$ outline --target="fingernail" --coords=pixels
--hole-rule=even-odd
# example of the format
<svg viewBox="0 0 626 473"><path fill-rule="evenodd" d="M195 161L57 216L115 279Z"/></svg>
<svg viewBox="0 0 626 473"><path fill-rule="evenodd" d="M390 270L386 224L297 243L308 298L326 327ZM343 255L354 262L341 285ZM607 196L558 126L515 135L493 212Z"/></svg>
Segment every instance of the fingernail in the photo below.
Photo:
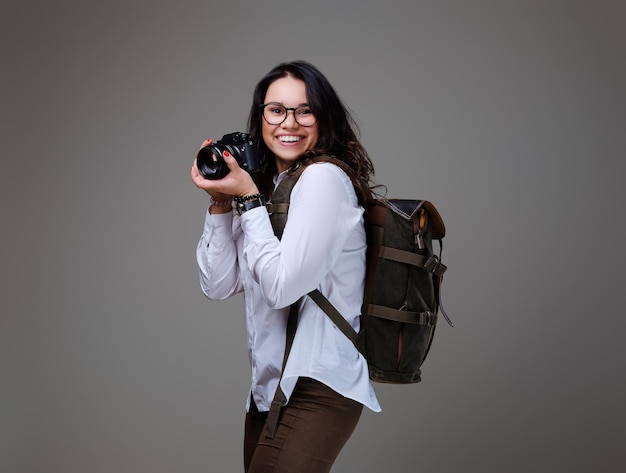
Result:
<svg viewBox="0 0 626 473"><path fill-rule="evenodd" d="M230 155L229 151L225 150L223 153L224 156L227 157L231 157L231 153Z"/></svg>

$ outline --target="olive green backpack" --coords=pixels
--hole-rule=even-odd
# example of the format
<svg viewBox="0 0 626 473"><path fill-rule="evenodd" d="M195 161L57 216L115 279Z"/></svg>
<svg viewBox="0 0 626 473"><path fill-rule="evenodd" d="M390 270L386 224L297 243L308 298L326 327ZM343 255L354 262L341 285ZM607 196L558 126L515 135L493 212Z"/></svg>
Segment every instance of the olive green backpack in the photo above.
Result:
<svg viewBox="0 0 626 473"><path fill-rule="evenodd" d="M432 203L424 200L409 200L378 198L372 197L366 205L365 226L367 238L367 264L365 289L361 315L361 330L357 333L347 321L318 289L308 294L354 344L368 362L370 380L375 382L403 384L420 382L421 378L421 367L430 349L440 310L449 325L453 325L441 304L441 284L446 268L441 261L442 240L446 234L442 218ZM314 162L332 162L340 167L351 177L352 170L343 162L329 156L320 156L299 163L290 169L273 193L267 207L275 234L281 239L287 219L291 190L306 167ZM288 355L297 325L297 303L292 306L288 320L287 343L283 367ZM272 432L277 422L278 412L285 399L279 387L268 420L268 432ZM433 252L433 241L439 241L439 255Z"/></svg>

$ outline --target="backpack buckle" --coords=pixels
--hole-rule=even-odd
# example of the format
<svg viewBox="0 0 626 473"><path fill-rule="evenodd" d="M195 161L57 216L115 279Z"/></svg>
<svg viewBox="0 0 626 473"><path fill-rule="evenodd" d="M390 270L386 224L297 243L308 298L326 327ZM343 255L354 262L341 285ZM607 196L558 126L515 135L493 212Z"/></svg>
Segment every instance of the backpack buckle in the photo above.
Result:
<svg viewBox="0 0 626 473"><path fill-rule="evenodd" d="M447 266L442 263L437 256L433 255L426 260L424 264L424 268L428 271L434 274L439 277L442 277L446 270L447 270Z"/></svg>
<svg viewBox="0 0 626 473"><path fill-rule="evenodd" d="M433 313L429 311L424 311L426 312L421 312L419 315L419 324L427 327L431 327L435 325L437 320L437 316Z"/></svg>
<svg viewBox="0 0 626 473"><path fill-rule="evenodd" d="M434 273L436 272L438 267L440 264L439 260L437 256L432 256L425 262L424 266L427 271Z"/></svg>

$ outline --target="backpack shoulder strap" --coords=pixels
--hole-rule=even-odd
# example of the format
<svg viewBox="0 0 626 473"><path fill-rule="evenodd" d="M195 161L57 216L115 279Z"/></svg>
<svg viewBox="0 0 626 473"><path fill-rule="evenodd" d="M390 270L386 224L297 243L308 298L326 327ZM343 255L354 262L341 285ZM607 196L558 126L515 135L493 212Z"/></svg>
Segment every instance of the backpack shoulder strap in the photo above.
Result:
<svg viewBox="0 0 626 473"><path fill-rule="evenodd" d="M281 238L286 224L291 191L307 166L314 163L327 162L334 164L344 171L352 180L355 172L344 162L334 157L326 155L311 157L297 163L288 171L274 191L270 200L267 204L268 211L274 232L279 239ZM341 314L319 290L315 289L308 294L316 303L331 319L347 338L351 340L362 354L365 350L359 342L359 335Z"/></svg>
<svg viewBox="0 0 626 473"><path fill-rule="evenodd" d="M269 438L274 438L278 425L281 408L286 403L287 399L285 394L280 386L280 379L270 406L270 408L266 422L266 436ZM294 302L290 307L286 330L286 342L281 371L281 378L294 340L297 327L298 313L298 302Z"/></svg>
<svg viewBox="0 0 626 473"><path fill-rule="evenodd" d="M272 227L276 236L281 240L287 220L287 215L289 207L290 197L293 188L307 165L302 162L298 162L288 170L277 187L274 190L269 201L266 205L269 214Z"/></svg>
<svg viewBox="0 0 626 473"><path fill-rule="evenodd" d="M311 164L322 162L329 162L334 164L341 168L352 179L353 172L351 168L340 160L330 156L322 155L307 158L294 164L286 173L279 184L274 190L269 201L266 205L275 235L281 240L287 220L287 215L290 203L290 196L293 188L304 171Z"/></svg>
<svg viewBox="0 0 626 473"><path fill-rule="evenodd" d="M307 294L318 305L349 340L351 340L359 352L365 356L364 349L360 342L360 336L341 314L332 304L319 290L316 289Z"/></svg>
<svg viewBox="0 0 626 473"><path fill-rule="evenodd" d="M271 199L266 205L275 235L281 240L286 224L291 192L296 183L307 166L316 162L330 162L336 164L352 178L353 171L343 162L330 156L320 156L300 161L290 168L272 194ZM363 353L363 349L359 343L359 335L339 312L319 290L315 289L308 294L355 345ZM277 429L281 408L286 403L286 397L280 386L280 381L273 398L266 422L266 435L269 439L274 437ZM299 300L290 306L287 324L286 342L281 374L284 370L295 335L297 326Z"/></svg>

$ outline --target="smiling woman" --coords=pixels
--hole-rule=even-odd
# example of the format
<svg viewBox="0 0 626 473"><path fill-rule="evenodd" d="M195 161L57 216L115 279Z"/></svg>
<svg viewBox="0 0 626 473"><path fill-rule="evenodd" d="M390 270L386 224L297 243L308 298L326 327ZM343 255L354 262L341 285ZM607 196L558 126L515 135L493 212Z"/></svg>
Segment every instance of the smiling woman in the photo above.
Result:
<svg viewBox="0 0 626 473"><path fill-rule="evenodd" d="M318 127L313 113L307 102L306 87L304 81L289 76L274 81L267 90L265 100L266 104L262 105L263 111L263 118L262 133L263 139L268 148L274 155L279 173L284 171L307 151L313 149L318 140Z"/></svg>
<svg viewBox="0 0 626 473"><path fill-rule="evenodd" d="M351 342L306 294L317 288L338 308L355 330L359 330L359 317L364 287L366 243L363 216L363 205L374 169L369 157L357 138L354 122L327 79L311 64L300 61L278 65L257 84L249 117L249 131L255 150L261 157L261 171L252 173L245 172L227 151L222 154L229 171L221 179L204 179L195 162L190 173L194 184L211 195L212 203L205 217L204 231L196 250L202 290L209 299L224 299L244 290L246 297L246 323L252 372L245 425L244 460L245 472L328 472L356 426L364 406L379 412L380 407L369 379L367 363ZM273 222L265 205L292 170L305 160L310 161L291 191L288 219L279 239L274 233ZM285 361L288 320L297 320L298 329ZM314 161L320 155L331 155L351 169L350 175L335 163ZM282 407L267 417L272 404ZM233 212L230 201L235 201L237 212Z"/></svg>

